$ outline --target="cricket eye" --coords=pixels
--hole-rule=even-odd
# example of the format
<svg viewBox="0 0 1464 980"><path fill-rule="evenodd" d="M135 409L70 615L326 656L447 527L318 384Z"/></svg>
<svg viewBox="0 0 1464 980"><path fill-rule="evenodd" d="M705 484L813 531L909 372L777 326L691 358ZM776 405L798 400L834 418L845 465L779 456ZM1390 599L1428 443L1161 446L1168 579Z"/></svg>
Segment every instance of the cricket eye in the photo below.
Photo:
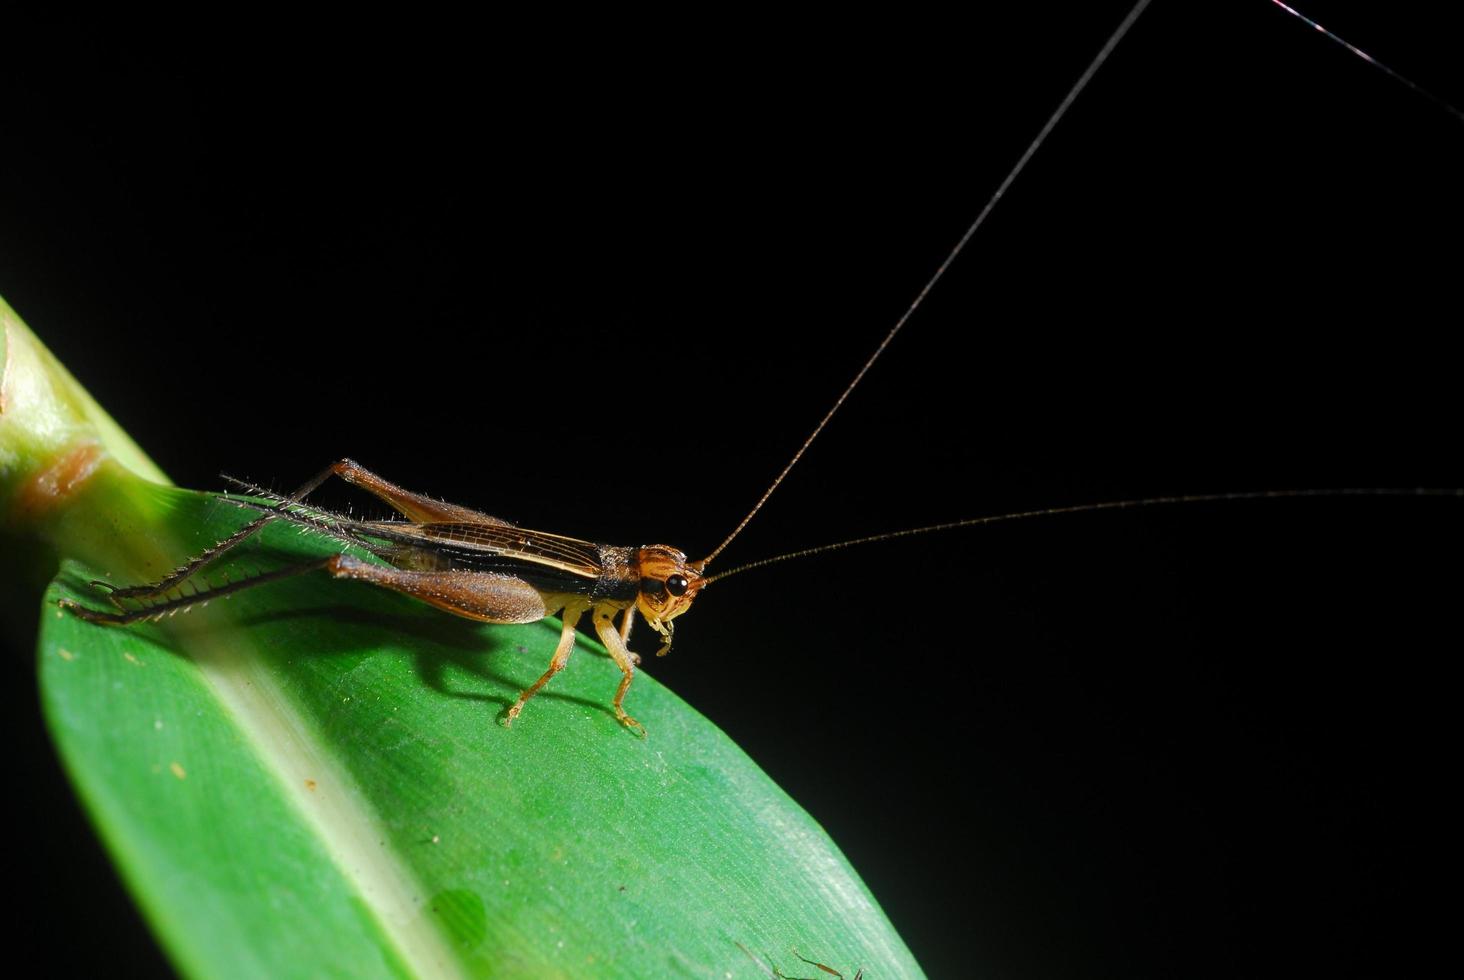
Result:
<svg viewBox="0 0 1464 980"><path fill-rule="evenodd" d="M679 574L673 574L666 579L666 588L672 596L680 596L684 594L689 587L689 582L685 577Z"/></svg>
<svg viewBox="0 0 1464 980"><path fill-rule="evenodd" d="M666 584L660 580L648 577L643 577L640 581L640 589L642 593L653 595L660 595L665 589Z"/></svg>

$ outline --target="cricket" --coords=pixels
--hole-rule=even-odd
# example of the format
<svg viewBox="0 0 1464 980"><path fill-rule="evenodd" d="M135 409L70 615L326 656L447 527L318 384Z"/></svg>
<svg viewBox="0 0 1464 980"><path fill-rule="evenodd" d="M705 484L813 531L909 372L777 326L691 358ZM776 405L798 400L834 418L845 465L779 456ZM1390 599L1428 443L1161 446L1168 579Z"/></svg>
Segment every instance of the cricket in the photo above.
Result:
<svg viewBox="0 0 1464 980"><path fill-rule="evenodd" d="M509 726L570 660L579 626L586 616L622 676L609 703L624 727L645 734L625 705L640 658L629 646L637 617L660 638L656 657L670 653L677 621L702 591L723 578L772 564L877 542L1006 521L1106 510L1200 502L1305 496L1451 494L1457 491L1378 488L1333 488L1174 495L1088 503L976 517L862 537L773 556L715 571L714 562L750 524L952 266L1100 68L1149 4L1140 0L1097 53L937 269L749 511L706 556L694 559L670 544L613 545L522 527L483 512L408 490L347 458L334 462L290 494L278 494L241 481L233 481L242 492L227 499L257 515L251 521L157 582L121 587L97 581L113 608L103 611L65 601L61 604L88 621L120 625L162 618L218 598L304 574L321 573L398 592L456 616L491 624L526 624L557 615L563 620L557 647L545 670L505 711L502 724ZM374 556L375 562L346 552L220 584L196 585L205 570L274 522L288 523ZM400 516L389 520L364 520L310 506L309 495L333 477L376 497Z"/></svg>

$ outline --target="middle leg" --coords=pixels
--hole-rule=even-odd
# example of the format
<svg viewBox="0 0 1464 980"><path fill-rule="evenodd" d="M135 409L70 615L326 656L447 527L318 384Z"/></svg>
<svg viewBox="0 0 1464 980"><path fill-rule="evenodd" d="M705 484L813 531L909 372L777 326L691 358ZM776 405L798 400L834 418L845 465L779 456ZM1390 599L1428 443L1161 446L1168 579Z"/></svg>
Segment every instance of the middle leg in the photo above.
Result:
<svg viewBox="0 0 1464 980"><path fill-rule="evenodd" d="M503 724L508 728L517 717L526 703L553 677L564 668L573 649L577 625L586 607L584 604L572 604L565 607L562 613L563 624L558 645L548 668L531 686L521 692L516 703L508 709Z"/></svg>

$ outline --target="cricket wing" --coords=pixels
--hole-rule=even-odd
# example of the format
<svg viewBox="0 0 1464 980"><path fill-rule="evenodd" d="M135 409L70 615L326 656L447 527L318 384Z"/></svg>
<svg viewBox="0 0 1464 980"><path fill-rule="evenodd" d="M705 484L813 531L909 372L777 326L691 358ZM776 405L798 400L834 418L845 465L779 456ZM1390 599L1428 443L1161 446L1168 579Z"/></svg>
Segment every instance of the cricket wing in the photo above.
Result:
<svg viewBox="0 0 1464 980"><path fill-rule="evenodd" d="M346 543L360 546L403 569L423 571L454 569L527 578L552 591L576 594L587 591L604 574L603 546L577 539L503 524L466 521L415 523L392 521L361 521L295 503L287 511L257 500L234 499L236 505L268 513L272 518L301 526Z"/></svg>
<svg viewBox="0 0 1464 980"><path fill-rule="evenodd" d="M467 566L486 569L495 567L499 561L516 562L580 579L594 581L605 572L601 546L575 538L511 526L462 522L435 522L420 524L386 524L378 529L390 540L448 556Z"/></svg>

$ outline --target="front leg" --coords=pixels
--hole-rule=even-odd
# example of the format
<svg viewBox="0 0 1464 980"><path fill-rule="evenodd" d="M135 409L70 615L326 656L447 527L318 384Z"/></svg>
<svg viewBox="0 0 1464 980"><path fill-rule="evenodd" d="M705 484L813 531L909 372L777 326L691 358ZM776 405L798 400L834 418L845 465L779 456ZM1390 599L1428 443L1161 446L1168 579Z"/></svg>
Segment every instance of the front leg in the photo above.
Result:
<svg viewBox="0 0 1464 980"><path fill-rule="evenodd" d="M619 632L614 623L614 616L619 610L612 606L605 605L596 607L593 614L596 633L622 672L622 678L613 701L616 716L622 724L644 736L646 731L641 724L625 712L622 703L634 676L635 666L632 656L622 641Z"/></svg>
<svg viewBox="0 0 1464 980"><path fill-rule="evenodd" d="M636 611L636 605L630 605L624 612L619 629L619 636L633 663L639 667L642 658L628 647L628 642L634 622Z"/></svg>

